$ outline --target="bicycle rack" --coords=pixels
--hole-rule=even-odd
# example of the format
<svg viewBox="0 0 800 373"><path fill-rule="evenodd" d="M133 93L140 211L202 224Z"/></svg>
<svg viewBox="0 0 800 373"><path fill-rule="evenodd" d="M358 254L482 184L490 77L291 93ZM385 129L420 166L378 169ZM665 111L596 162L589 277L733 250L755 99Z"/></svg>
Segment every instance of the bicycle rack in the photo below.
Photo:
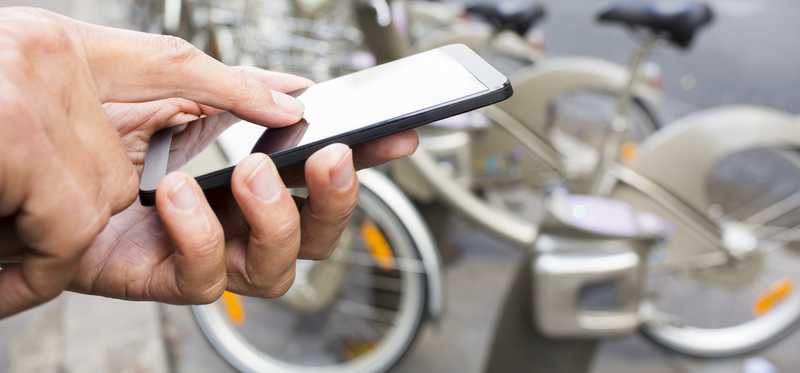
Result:
<svg viewBox="0 0 800 373"><path fill-rule="evenodd" d="M550 197L548 204L548 215L535 244L532 265L533 280L532 295L534 324L546 335L553 337L574 337L585 338L624 335L635 331L641 323L640 308L648 254L653 246L661 241L668 229L664 222L652 215L638 213L624 203L604 198L566 195Z"/></svg>

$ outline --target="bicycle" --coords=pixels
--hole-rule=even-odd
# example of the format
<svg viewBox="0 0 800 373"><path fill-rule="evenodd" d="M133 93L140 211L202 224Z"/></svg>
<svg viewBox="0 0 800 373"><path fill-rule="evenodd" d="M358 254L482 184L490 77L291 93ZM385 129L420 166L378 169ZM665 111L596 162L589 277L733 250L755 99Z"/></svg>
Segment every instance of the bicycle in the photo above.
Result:
<svg viewBox="0 0 800 373"><path fill-rule="evenodd" d="M731 159L752 148L769 148L761 157L797 168L797 155L789 149L796 147L796 117L765 108L739 107L716 109L688 116L645 139L635 157L623 163L616 160L620 136L630 122L631 78L625 91L620 95L603 163L592 179L592 191L598 196L611 197L641 211L663 217L674 227L672 237L659 249L622 249L626 244L593 226L563 231L575 214L605 219L637 216L619 206L614 213L597 214L605 200L587 199L586 205L563 202L555 228L526 224L506 211L495 209L444 173L433 156L420 151L409 159L445 202L497 235L531 249L530 268L532 279L530 299L534 325L547 336L558 338L626 335L638 330L659 346L682 354L709 358L735 356L767 348L795 330L800 316L800 296L794 292L796 277L793 270L775 266L797 261L785 244L793 245L799 237L788 215L800 206L795 189L770 190L768 181L753 186L744 194L752 203L722 198L714 192L723 188L731 189L731 180L709 180L716 168L736 166ZM643 56L662 43L686 49L700 29L710 23L713 17L710 8L700 3L684 2L668 5L632 3L614 4L597 17L604 23L623 24L645 36L636 56ZM536 132L522 120L508 130L521 142L535 139ZM620 303L594 307L592 293L614 290ZM708 292L701 303L695 294L690 308L679 297L688 290ZM516 118L530 118L524 111L499 104ZM719 307L712 312L697 312L716 305L709 297L716 296ZM623 235L625 240L641 243L636 235ZM630 63L633 77L641 57ZM636 223L628 223L628 231L635 232ZM532 148L544 146L540 142L530 141ZM628 258L612 251L608 249L622 250ZM649 296L648 291L660 294L661 298ZM670 280L670 285L652 282ZM643 283L651 288L642 292Z"/></svg>
<svg viewBox="0 0 800 373"><path fill-rule="evenodd" d="M799 314L792 281L775 283L773 288L759 288L755 297L748 293L746 302L756 315L737 322L734 329L682 328L674 323L681 318L669 316L655 304L647 303L642 290L646 266L671 275L676 269L691 273L698 271L689 260L701 258L714 265L704 272L718 271L725 280L738 278L748 271L731 264L761 253L750 248L734 248L724 240L732 234L747 234L748 226L717 222L708 216L700 180L712 165L686 178L688 187L675 180L659 163L678 154L685 160L688 155L677 152L675 144L696 146L699 138L710 141L716 151L711 158L699 157L703 165L748 146L795 142L786 136L794 117L761 109L737 109L723 119L754 132L761 122L770 122L766 131L753 136L754 141L733 141L729 130L714 138L723 129L711 124L718 114L704 114L688 118L682 123L699 122L696 126L679 123L643 142L636 155L626 167L615 162L618 146L607 147L615 152L602 163L609 172L595 173L590 177L595 193L615 197L640 209L664 216L675 228L675 239L660 249L650 249L662 234L646 236L609 234L578 226L550 250L535 250L530 262L534 280L529 300L534 310L533 323L549 337L596 337L628 334L639 329L660 346L683 354L706 357L732 356L763 348L777 341L792 328ZM441 161L424 150L410 158L410 163L442 200L492 232L526 248L536 247L547 241L544 237L563 233L574 207L570 200L561 203L561 215L555 214L554 223L540 227L503 210L494 207L475 195L472 190L442 170ZM646 40L637 55L642 56L661 42L683 32L693 34L710 21L710 9L694 3L683 3L669 11L656 7L647 22L633 16L646 13L647 6L614 8L617 14L608 20L624 23L644 33ZM577 265L572 276L568 308L551 307L538 295L553 291L542 284L562 284L565 274L540 263L571 257ZM515 120L516 115L505 120L501 126L536 155L548 154L548 142L534 129L544 122ZM630 113L626 111L640 75L635 72L641 59L634 58L629 72L616 77L624 77L613 130L624 132ZM619 284L621 289L637 289L622 296L622 307L584 310L586 298L599 290L614 288ZM660 258L692 238L711 248L714 255L706 256L694 252L686 253L687 261L668 261ZM671 17L675 15L700 15L699 19L676 30L669 29ZM638 217L627 222L637 222L641 216L615 204L615 215ZM520 106L508 110L524 118L538 117L539 113L527 115ZM778 154L789 163L795 162L792 154L782 150ZM561 169L559 156L550 157L553 168ZM758 329L760 334L741 337L740 332ZM612 254L626 258L623 267L616 263ZM617 133L613 131L611 144L619 145ZM736 214L723 213L715 215L726 220ZM616 252L609 253L593 249L610 247ZM595 323L584 324L585 316L598 316L588 318ZM677 47L687 42L672 40ZM772 226L750 224L774 230ZM604 200L587 200L604 204ZM705 276L700 280L707 280L715 276ZM768 328L755 328L766 323Z"/></svg>

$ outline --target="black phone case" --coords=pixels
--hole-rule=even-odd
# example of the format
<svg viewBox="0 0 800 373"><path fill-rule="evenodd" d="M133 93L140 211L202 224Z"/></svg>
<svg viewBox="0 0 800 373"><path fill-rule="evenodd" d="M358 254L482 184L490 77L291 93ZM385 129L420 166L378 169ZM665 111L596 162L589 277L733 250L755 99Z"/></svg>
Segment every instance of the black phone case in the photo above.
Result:
<svg viewBox="0 0 800 373"><path fill-rule="evenodd" d="M270 156L277 167L281 169L304 161L319 149L334 143L343 143L349 146L353 146L407 130L415 128L503 101L513 95L513 89L509 81L501 88L490 92L467 98L457 102L432 109L415 113L388 121L375 124L367 128L339 135L302 147L275 153ZM229 185L235 165L221 170L197 177L197 181L204 191ZM140 200L143 206L153 206L155 202L155 190L140 190Z"/></svg>

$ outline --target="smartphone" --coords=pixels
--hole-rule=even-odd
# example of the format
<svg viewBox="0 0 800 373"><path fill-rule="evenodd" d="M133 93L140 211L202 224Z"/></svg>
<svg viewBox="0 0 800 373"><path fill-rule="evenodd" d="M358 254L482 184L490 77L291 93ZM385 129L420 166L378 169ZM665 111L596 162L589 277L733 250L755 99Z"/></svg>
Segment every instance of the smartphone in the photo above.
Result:
<svg viewBox="0 0 800 373"><path fill-rule="evenodd" d="M229 113L225 113L200 119L185 126L185 130L201 128L203 133L194 137L218 136L228 162L223 167L195 172L199 185L206 190L228 185L235 165L251 152L267 153L279 168L302 162L322 147L334 143L343 143L351 146L414 128L502 101L514 94L510 81L472 50L462 44L453 44L414 55L317 84L294 94L305 106L303 120L294 125L282 128L272 129L242 120ZM192 144L176 144L179 135L171 128L153 135L146 158L140 186L140 199L143 205L154 205L156 187L171 165L181 162L170 159L170 149L175 146L188 146ZM182 140L193 137L182 133Z"/></svg>

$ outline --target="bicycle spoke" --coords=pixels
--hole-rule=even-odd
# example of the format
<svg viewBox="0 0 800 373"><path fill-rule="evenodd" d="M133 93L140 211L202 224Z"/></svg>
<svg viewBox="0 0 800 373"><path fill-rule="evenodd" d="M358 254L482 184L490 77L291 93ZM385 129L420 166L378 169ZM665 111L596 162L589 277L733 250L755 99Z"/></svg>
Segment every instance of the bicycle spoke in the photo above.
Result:
<svg viewBox="0 0 800 373"><path fill-rule="evenodd" d="M771 237L781 233L785 230L792 227L788 227L773 225L748 225L747 227L754 230L755 234L760 239L767 239Z"/></svg>
<svg viewBox="0 0 800 373"><path fill-rule="evenodd" d="M781 243L787 243L796 241L800 240L800 227L796 226L791 227L782 227L782 230L777 230L770 235L764 238L766 240L773 241Z"/></svg>
<svg viewBox="0 0 800 373"><path fill-rule="evenodd" d="M334 312L354 317L361 319L365 319L393 326L396 315L396 311L381 308L371 305L351 300L343 300L338 301L334 308Z"/></svg>
<svg viewBox="0 0 800 373"><path fill-rule="evenodd" d="M386 291L396 293L401 293L403 290L402 283L402 279L393 277L374 274L370 274L373 276L368 281L352 278L348 280L348 284L355 286L366 287L377 290Z"/></svg>
<svg viewBox="0 0 800 373"><path fill-rule="evenodd" d="M337 338L340 342L349 347L347 343L346 339L357 340L370 340L379 339L383 333L377 329L376 325L384 325L366 319L353 317L352 315L345 313L333 311L332 317L347 325L344 332L341 336ZM365 330L366 327L370 330ZM388 326L387 329L391 327L392 326Z"/></svg>
<svg viewBox="0 0 800 373"><path fill-rule="evenodd" d="M351 253L344 258L331 258L330 261L343 263L347 264L382 269L374 260L370 254L362 253ZM425 269L423 263L419 260L400 257L395 257L395 269L405 272L416 273L420 274L425 273Z"/></svg>
<svg viewBox="0 0 800 373"><path fill-rule="evenodd" d="M798 191L777 202L772 204L752 215L743 221L744 223L752 225L764 225L781 217L796 209L800 208L800 191Z"/></svg>

